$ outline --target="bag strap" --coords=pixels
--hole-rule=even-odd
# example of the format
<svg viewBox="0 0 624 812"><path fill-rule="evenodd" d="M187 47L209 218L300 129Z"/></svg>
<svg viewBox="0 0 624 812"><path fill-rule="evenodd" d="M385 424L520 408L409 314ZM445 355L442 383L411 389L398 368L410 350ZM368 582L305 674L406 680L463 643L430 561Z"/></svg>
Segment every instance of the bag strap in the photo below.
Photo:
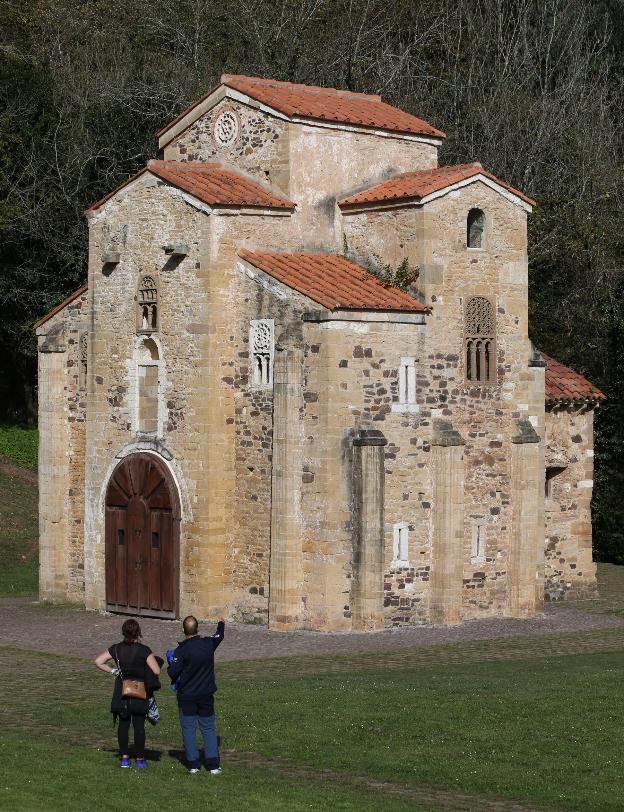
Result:
<svg viewBox="0 0 624 812"><path fill-rule="evenodd" d="M120 665L118 654L118 644L116 644L115 647L115 656L114 658L119 672L119 676L123 682L123 674Z"/></svg>

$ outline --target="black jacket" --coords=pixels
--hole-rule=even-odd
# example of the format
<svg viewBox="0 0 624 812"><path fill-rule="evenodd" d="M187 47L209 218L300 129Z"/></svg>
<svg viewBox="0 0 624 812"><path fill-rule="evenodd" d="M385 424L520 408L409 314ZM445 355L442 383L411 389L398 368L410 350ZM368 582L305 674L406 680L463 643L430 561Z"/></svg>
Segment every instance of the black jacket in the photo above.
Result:
<svg viewBox="0 0 624 812"><path fill-rule="evenodd" d="M111 706L111 710L114 722L117 716L125 718L132 714L147 714L148 710L148 701L161 687L160 679L145 662L145 673L144 680L148 699L144 700L135 698L127 699L122 698L121 694L122 680L120 676L115 676ZM154 656L158 664L161 668L164 662L162 657Z"/></svg>
<svg viewBox="0 0 624 812"><path fill-rule="evenodd" d="M177 690L178 702L189 701L199 702L206 701L217 691L214 672L214 652L224 637L224 622L219 622L216 634L210 637L202 637L196 636L188 638L180 643L174 653L173 659L167 670L169 676L173 682L179 678Z"/></svg>

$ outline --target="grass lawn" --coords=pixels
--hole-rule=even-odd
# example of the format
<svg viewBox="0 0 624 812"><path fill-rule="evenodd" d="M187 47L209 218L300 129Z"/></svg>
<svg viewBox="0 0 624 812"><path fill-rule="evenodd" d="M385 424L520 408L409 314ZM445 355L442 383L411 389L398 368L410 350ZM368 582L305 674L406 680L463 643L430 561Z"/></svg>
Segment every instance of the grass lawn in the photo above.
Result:
<svg viewBox="0 0 624 812"><path fill-rule="evenodd" d="M0 458L4 457L16 464L35 471L37 467L38 439L38 433L36 428L17 424L0 424Z"/></svg>
<svg viewBox="0 0 624 812"><path fill-rule="evenodd" d="M35 486L16 477L6 475L0 471L0 596L36 595L38 588L38 492Z"/></svg>
<svg viewBox="0 0 624 812"><path fill-rule="evenodd" d="M0 807L20 809L78 809L87 792L94 809L119 809L125 788L143 782L158 801L180 809L194 809L213 800L228 810L334 809L383 810L487 809L491 797L512 799L540 809L579 810L620 810L624 808L623 764L624 740L619 710L624 704L624 656L621 652L532 659L528 649L522 659L384 668L382 655L374 668L370 656L295 658L273 662L222 663L219 667L218 715L225 771L218 781L203 771L196 785L171 752L180 746L173 694L164 688L159 699L164 721L148 733L148 746L154 750L149 778L133 770L122 774L116 767L113 730L107 713L111 680L85 661L8 649L2 650L4 695L11 699L2 706L2 761L22 766L4 771ZM456 805L456 792L483 798L470 806ZM428 786L442 793L435 803L423 792ZM484 657L494 644L484 641ZM331 671L342 658L342 671ZM14 793L21 804L10 805Z"/></svg>
<svg viewBox="0 0 624 812"><path fill-rule="evenodd" d="M137 800L175 810L217 808L235 812L319 810L396 811L472 810L479 812L511 810L514 801L531 809L615 812L624 809L624 728L619 717L624 703L624 652L620 651L621 629L537 638L521 638L373 654L237 662L219 664L218 724L225 767L223 776L188 775L180 763L180 741L174 695L166 688L158 695L164 720L147 734L151 768L145 773L119 770L108 704L112 682L85 660L1 647L0 764L0 808L10 810L118 810ZM37 588L37 487L5 469L0 478L0 595L35 595ZM624 568L599 564L600 599L577 604L592 611L624 614L622 599ZM0 456L26 466L36 461L36 434L31 430L0 427Z"/></svg>

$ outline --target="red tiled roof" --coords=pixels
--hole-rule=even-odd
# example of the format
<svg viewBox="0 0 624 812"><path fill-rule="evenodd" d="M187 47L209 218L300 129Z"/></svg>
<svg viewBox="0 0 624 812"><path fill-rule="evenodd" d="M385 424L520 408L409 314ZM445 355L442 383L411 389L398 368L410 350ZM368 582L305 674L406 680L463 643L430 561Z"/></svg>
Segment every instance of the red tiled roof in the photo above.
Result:
<svg viewBox="0 0 624 812"><path fill-rule="evenodd" d="M88 290L88 283L85 283L72 293L65 299L51 310L34 324L33 329L37 329L72 302Z"/></svg>
<svg viewBox="0 0 624 812"><path fill-rule="evenodd" d="M445 134L425 121L383 102L380 96L324 87L286 82L242 75L222 74L221 84L238 91L262 103L287 116L335 122L435 138L444 138ZM161 136L182 119L216 90L219 85L208 92L156 134Z"/></svg>
<svg viewBox="0 0 624 812"><path fill-rule="evenodd" d="M277 196L258 184L231 170L223 168L220 164L214 163L150 160L145 168L127 180L113 191L90 207L87 212L95 211L115 194L145 172L148 171L170 184L190 194L197 199L212 206L238 206L281 209L294 209L295 204L285 198Z"/></svg>
<svg viewBox="0 0 624 812"><path fill-rule="evenodd" d="M596 402L606 399L606 395L581 375L540 351L540 354L546 363L545 376L545 399L547 404L555 404L559 402Z"/></svg>
<svg viewBox="0 0 624 812"><path fill-rule="evenodd" d="M409 294L397 288L385 285L371 273L345 257L334 254L257 252L241 249L238 256L276 279L329 309L395 310L417 312L428 312L429 308Z"/></svg>
<svg viewBox="0 0 624 812"><path fill-rule="evenodd" d="M340 206L358 206L372 203L414 200L417 201L433 193L444 189L454 184L477 175L482 175L490 179L530 205L535 205L535 201L496 177L491 173L483 168L479 162L441 167L436 169L422 170L398 174L383 182L339 201Z"/></svg>

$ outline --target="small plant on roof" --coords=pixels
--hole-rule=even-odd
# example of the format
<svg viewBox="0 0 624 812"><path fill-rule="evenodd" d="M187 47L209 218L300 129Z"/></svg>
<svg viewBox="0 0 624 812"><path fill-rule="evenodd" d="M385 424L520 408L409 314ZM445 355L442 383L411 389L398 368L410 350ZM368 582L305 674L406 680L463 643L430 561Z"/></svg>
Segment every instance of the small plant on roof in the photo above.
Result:
<svg viewBox="0 0 624 812"><path fill-rule="evenodd" d="M407 292L419 276L420 270L417 266L410 267L408 258L405 256L396 268L387 263L382 263L381 258L374 254L372 258L376 261L368 266L368 270L380 280L387 287L393 286Z"/></svg>

